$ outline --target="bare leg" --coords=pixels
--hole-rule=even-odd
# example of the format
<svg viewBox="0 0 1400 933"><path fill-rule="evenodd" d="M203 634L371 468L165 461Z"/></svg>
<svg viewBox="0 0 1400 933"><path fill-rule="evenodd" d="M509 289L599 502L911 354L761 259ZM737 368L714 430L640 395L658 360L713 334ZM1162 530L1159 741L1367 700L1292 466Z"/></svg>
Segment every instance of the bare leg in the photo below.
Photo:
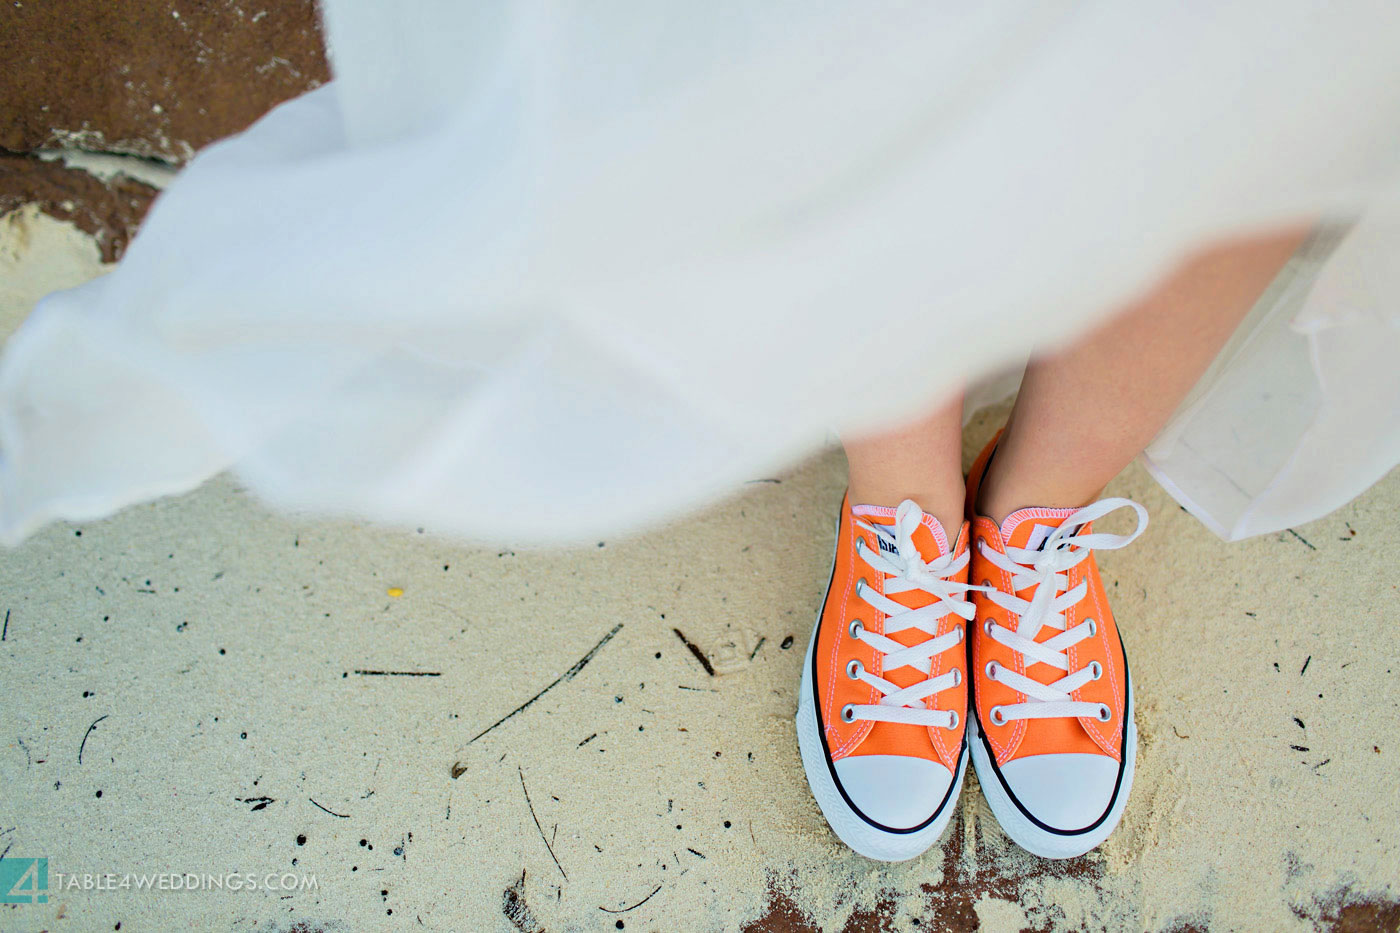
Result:
<svg viewBox="0 0 1400 933"><path fill-rule="evenodd" d="M912 499L926 512L938 519L951 538L956 536L963 522L965 489L961 471L962 394L958 393L931 413L913 422L889 431L843 440L849 466L851 504L896 506L906 498Z"/></svg>
<svg viewBox="0 0 1400 933"><path fill-rule="evenodd" d="M1006 430L979 495L978 511L996 520L1023 506L1076 507L1089 503L1153 439L1264 290L1306 236L1307 228L1297 228L1225 244L1201 253L1181 265L1147 295L1074 344L1031 361Z"/></svg>

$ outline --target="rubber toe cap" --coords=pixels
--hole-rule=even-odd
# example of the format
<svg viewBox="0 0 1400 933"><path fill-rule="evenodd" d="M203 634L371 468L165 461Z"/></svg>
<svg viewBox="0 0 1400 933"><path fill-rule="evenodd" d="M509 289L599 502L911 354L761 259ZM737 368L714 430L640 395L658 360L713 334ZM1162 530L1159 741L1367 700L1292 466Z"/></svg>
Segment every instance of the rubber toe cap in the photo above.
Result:
<svg viewBox="0 0 1400 933"><path fill-rule="evenodd" d="M939 762L917 757L894 755L853 755L835 762L834 767L839 783L850 803L867 819L884 827L901 830L918 827L933 817L947 797L953 778L952 772Z"/></svg>
<svg viewBox="0 0 1400 933"><path fill-rule="evenodd" d="M1119 779L1120 763L1105 755L1076 753L1072 754L1039 754L1013 760L999 768L1012 795L1031 816L1049 828L1062 832L1075 832L1089 829L1109 810Z"/></svg>

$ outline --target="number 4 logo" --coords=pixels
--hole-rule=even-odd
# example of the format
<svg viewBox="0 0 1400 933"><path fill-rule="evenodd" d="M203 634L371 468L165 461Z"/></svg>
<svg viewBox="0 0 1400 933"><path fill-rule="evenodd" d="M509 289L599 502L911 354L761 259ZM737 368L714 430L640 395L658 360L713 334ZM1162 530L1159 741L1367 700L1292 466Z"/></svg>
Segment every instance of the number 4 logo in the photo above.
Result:
<svg viewBox="0 0 1400 933"><path fill-rule="evenodd" d="M0 860L0 903L22 903L35 904L48 902L48 858L7 858Z"/></svg>

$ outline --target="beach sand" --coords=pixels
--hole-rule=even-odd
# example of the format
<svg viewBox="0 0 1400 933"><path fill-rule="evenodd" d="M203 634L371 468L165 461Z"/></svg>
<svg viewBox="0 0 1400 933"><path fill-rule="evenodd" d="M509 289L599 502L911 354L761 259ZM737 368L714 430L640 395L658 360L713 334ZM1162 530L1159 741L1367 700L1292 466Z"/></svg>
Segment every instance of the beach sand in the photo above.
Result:
<svg viewBox="0 0 1400 933"><path fill-rule="evenodd" d="M1122 826L1097 853L1060 863L1025 855L1000 833L971 774L948 836L921 859L891 866L848 852L827 828L805 784L793 727L801 659L826 580L845 461L832 449L678 523L568 551L467 547L423 533L271 514L228 479L94 523L51 526L0 558L5 628L0 643L0 850L9 858L48 857L49 903L0 905L0 929L11 930L843 930L1394 930L1399 923L1400 711L1394 666L1400 663L1400 472L1325 520L1228 546L1187 515L1135 464L1108 489L1146 504L1153 523L1135 546L1099 557L1132 662L1141 740L1134 791ZM17 213L3 227L6 281L37 283L4 291L0 319L15 324L41 292L100 270L80 231L44 215ZM1005 416L1004 406L979 415L964 432L969 459ZM138 890L138 876L199 875L200 890ZM204 875L253 878L259 890L208 890Z"/></svg>

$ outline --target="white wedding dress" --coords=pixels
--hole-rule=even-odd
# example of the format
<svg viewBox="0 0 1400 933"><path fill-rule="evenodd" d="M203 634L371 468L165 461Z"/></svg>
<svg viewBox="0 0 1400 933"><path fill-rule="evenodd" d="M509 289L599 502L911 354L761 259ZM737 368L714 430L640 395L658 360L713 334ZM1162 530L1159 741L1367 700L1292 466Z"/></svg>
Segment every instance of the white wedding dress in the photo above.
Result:
<svg viewBox="0 0 1400 933"><path fill-rule="evenodd" d="M120 266L108 276L41 301L0 357L0 540L13 544L51 519L92 519L144 499L187 490L227 468L273 505L419 525L472 538L566 540L671 516L810 452L834 429L913 414L959 383L977 381L1089 326L1192 250L1226 236L1314 218L1322 225L1145 456L1157 478L1210 527L1231 538L1279 529L1337 508L1400 460L1400 6L1391 3L1225 2L1146 5L1104 2L575 4L328 1L323 5L336 81L274 110L245 133L204 150L161 197Z"/></svg>

